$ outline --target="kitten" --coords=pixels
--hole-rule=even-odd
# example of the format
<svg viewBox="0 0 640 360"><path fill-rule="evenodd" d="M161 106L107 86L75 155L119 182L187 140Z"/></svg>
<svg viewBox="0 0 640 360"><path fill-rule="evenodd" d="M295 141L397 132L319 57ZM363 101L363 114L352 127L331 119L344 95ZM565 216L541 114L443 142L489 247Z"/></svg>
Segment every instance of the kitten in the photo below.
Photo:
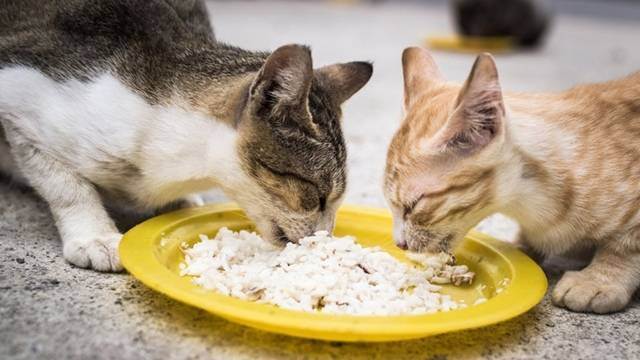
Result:
<svg viewBox="0 0 640 360"><path fill-rule="evenodd" d="M530 47L539 45L548 31L551 15L550 7L546 0L453 0L452 5L454 20L459 32L467 36L492 37L508 36L513 38L514 42L521 46Z"/></svg>
<svg viewBox="0 0 640 360"><path fill-rule="evenodd" d="M105 204L118 204L146 212L185 198L195 205L203 203L195 194L218 186L242 206L264 236L274 241L294 241L317 230L331 230L346 184L345 162L346 152L340 125L340 105L366 84L372 73L372 65L364 62L339 63L313 70L310 49L300 45L285 45L271 53L252 52L215 41L203 1L123 0L53 0L2 1L0 8L0 121L4 134L0 138L0 170L26 180L48 202L62 238L64 259L75 265L102 271L121 270L117 249L121 236L105 209Z"/></svg>
<svg viewBox="0 0 640 360"><path fill-rule="evenodd" d="M430 54L422 48L407 48L403 54L405 119L389 146L385 182L385 193L393 211L396 244L414 251L447 251L454 247L475 224L492 213L502 212L516 219L521 225L520 243L543 255L570 253L586 248L595 248L595 256L584 270L566 272L551 294L555 304L576 311L607 313L624 309L640 282L640 72L622 79L599 84L582 85L563 92L540 94L511 94L502 92L494 59L486 53L478 57L466 82L461 86L446 82Z"/></svg>

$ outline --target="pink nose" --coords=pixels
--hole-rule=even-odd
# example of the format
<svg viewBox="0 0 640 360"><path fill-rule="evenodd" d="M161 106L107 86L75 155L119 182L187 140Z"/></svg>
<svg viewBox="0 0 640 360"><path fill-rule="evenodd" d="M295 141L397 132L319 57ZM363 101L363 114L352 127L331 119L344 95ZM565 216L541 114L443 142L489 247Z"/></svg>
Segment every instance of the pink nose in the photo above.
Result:
<svg viewBox="0 0 640 360"><path fill-rule="evenodd" d="M406 241L402 240L398 240L400 241L396 241L396 246L403 250L407 250L408 249L408 245L407 245Z"/></svg>

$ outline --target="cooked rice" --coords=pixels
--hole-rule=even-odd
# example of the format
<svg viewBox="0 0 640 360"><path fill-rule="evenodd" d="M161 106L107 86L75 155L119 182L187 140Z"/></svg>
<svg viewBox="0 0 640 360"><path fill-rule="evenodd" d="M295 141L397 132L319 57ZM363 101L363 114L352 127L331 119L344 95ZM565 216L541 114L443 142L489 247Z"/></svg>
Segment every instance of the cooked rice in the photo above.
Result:
<svg viewBox="0 0 640 360"><path fill-rule="evenodd" d="M283 308L306 311L339 314L372 315L423 314L460 308L466 305L438 292L442 287L436 284L452 283L456 284L471 283L474 275L465 265L451 266L453 258L447 255L429 256L414 254L410 256L411 260L422 265L425 269L419 269L398 261L378 247L364 248L356 243L353 237L333 237L323 230L300 240L299 244L289 243L283 248L270 244L254 233L244 231L234 232L222 227L213 240L200 234L200 241L190 248L184 248L185 260L180 266L182 276L192 276L194 283L208 289L241 299L273 304Z"/></svg>

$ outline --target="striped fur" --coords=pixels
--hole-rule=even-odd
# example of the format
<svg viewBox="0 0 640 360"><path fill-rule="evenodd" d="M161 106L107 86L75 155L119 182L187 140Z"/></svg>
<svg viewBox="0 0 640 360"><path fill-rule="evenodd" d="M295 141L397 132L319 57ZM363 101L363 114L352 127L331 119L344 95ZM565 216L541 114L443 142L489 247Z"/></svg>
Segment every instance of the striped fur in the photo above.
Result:
<svg viewBox="0 0 640 360"><path fill-rule="evenodd" d="M49 204L62 238L64 259L75 265L103 271L121 270L117 249L121 236L105 208L123 206L145 213L186 199L189 203L202 204L197 194L217 186L242 207L264 237L275 242L295 241L318 230L331 230L346 186L346 149L341 128L341 105L370 80L372 65L363 61L313 68L311 49L302 45L284 45L270 53L245 50L221 42L214 38L204 0L0 0L0 171L31 185Z"/></svg>
<svg viewBox="0 0 640 360"><path fill-rule="evenodd" d="M640 73L606 83L583 85L559 93L539 94L502 94L494 61L487 55L481 55L476 62L466 83L461 86L446 82L441 76L430 54L424 49L410 48L403 55L405 78L405 117L389 148L385 184L385 192L394 214L396 243L415 251L448 251L459 242L468 230L489 214L499 211L517 220L521 226L520 245L536 254L547 255L580 252L584 249L595 249L595 255L590 265L580 272L567 272L553 292L554 303L572 310L605 313L622 309L640 284L640 144Z"/></svg>

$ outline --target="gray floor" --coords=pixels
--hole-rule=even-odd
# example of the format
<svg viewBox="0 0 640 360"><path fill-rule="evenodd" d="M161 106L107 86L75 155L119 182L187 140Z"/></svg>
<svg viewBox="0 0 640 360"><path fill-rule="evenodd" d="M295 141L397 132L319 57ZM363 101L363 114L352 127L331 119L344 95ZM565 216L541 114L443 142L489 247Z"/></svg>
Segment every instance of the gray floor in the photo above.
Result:
<svg viewBox="0 0 640 360"><path fill-rule="evenodd" d="M395 359L494 358L640 358L640 301L636 300L626 312L605 316L576 314L552 307L547 298L529 313L507 322L486 328L407 342L384 344L335 344L303 340L268 334L236 325L157 295L127 275L100 274L71 267L63 261L58 237L46 205L31 193L0 181L0 358L215 358L219 359L296 358L391 358ZM401 92L399 57L404 46L420 43L426 35L450 32L447 10L437 5L393 4L353 6L321 3L234 2L210 4L218 37L234 44L253 49L271 49L284 43L297 42L311 44L317 66L333 62L365 59L375 61L375 73L371 83L345 107L345 130L350 149L350 185L347 202L383 206L380 185L386 145L399 119ZM598 19L582 15L573 16L565 10L557 19L548 45L538 52L499 56L497 60L504 87L509 90L556 90L581 82L602 80L623 75L640 68L640 23L613 17ZM437 58L445 74L453 80L463 80L473 60L471 56L437 53ZM515 225L499 215L484 222L480 228L504 239L512 237ZM551 283L557 281L557 273L549 271Z"/></svg>

